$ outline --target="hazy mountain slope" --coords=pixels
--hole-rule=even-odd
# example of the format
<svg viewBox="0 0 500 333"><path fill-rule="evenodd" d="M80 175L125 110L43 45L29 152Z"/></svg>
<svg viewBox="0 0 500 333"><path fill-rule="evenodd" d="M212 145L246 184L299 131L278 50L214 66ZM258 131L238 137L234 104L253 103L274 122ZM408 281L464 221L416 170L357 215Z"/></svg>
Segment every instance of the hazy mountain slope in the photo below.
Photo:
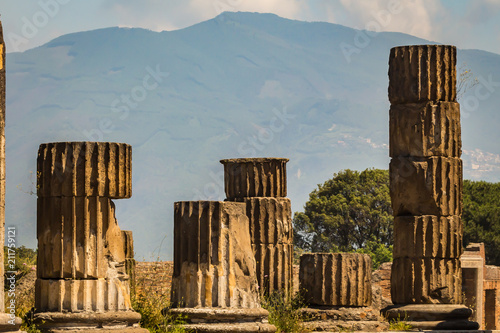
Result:
<svg viewBox="0 0 500 333"><path fill-rule="evenodd" d="M415 37L398 33L382 33L370 38L365 48L358 48L347 60L340 46L348 44L355 47L360 31L333 24L292 21L270 14L242 13L224 13L213 19L178 31L156 33L141 29L111 28L65 35L37 48L21 53L7 54L7 224L19 225L19 243L35 247L36 197L25 193L35 188L27 177L36 169L35 162L40 142L94 140L126 142L133 145L133 197L128 200L117 200L117 217L122 229L134 230L136 252L147 259L162 244L161 253L164 258L171 258L173 201L200 199L224 199L221 158L257 156L280 156L290 158L288 169L288 187L294 210L300 210L312 189L341 169L388 168L388 136L387 65L390 48L397 45L429 43ZM481 83L462 97L472 103L462 121L466 178L500 181L499 113L500 97L498 85ZM466 61L469 68L484 81L491 75L493 83L500 81L500 55L477 50L459 50L459 63Z"/></svg>

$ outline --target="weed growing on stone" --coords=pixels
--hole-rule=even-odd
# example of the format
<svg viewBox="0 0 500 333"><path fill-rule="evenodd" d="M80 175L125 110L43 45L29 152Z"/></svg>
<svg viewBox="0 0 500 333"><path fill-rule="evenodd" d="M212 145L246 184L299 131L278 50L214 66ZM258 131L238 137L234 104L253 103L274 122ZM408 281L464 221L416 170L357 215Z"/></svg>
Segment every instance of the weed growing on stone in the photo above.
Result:
<svg viewBox="0 0 500 333"><path fill-rule="evenodd" d="M401 320L399 314L397 319L393 319L389 321L389 330L392 331L410 331L413 329L412 325L407 322L407 318L406 314L405 317Z"/></svg>
<svg viewBox="0 0 500 333"><path fill-rule="evenodd" d="M165 290L160 288L155 288L155 279L147 280L146 278L136 279L136 293L131 297L133 309L142 315L141 316L140 326L147 329L152 333L183 333L190 332L183 327L186 322L185 318L177 316L164 315L166 309L171 307L170 298L170 289ZM158 267L154 266L152 274L157 274Z"/></svg>
<svg viewBox="0 0 500 333"><path fill-rule="evenodd" d="M310 332L304 327L301 315L299 310L304 307L304 302L300 293L293 294L280 291L274 291L269 295L263 296L261 301L262 307L269 311L269 323L274 325L278 328L277 333L289 333Z"/></svg>

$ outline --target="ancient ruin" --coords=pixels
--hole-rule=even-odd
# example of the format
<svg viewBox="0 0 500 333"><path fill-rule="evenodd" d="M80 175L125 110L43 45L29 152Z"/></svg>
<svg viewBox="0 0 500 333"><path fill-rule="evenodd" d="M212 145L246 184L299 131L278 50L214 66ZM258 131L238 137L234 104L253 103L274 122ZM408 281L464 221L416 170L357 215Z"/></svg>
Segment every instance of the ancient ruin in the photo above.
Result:
<svg viewBox="0 0 500 333"><path fill-rule="evenodd" d="M6 58L5 45L3 37L3 28L0 20L0 236L0 262L2 263L0 269L0 276L4 277L5 272L4 261L5 221L5 176L6 172L5 163L5 128L6 84L6 75L5 62ZM15 304L8 309L8 315L5 311L4 282L3 277L0 282L0 332L20 332L19 328L22 322L21 319L15 316ZM9 232L10 236L15 236L16 230L10 230Z"/></svg>
<svg viewBox="0 0 500 333"><path fill-rule="evenodd" d="M242 202L246 204L246 214L249 220L251 244L257 267L257 278L262 295L278 290L286 292L292 290L293 236L291 205L290 199L286 198L287 193L286 172L286 164L289 159L281 158L243 158L239 159L227 159L219 161L224 165L224 178L227 201Z"/></svg>
<svg viewBox="0 0 500 333"><path fill-rule="evenodd" d="M310 318L305 324L311 331L338 331L344 329L360 331L378 331L388 328L387 323L380 322L378 310L371 308L372 300L371 272L372 262L368 255L355 253L311 253L302 255L300 259L300 269L299 273L300 289L304 294L304 298L309 306L301 311L305 318Z"/></svg>
<svg viewBox="0 0 500 333"><path fill-rule="evenodd" d="M188 324L184 327L198 332L275 332L277 328L267 323L268 312L260 307L260 289L270 286L274 289L290 288L292 275L292 237L290 200L281 196L286 195L286 159L267 158L265 159L245 159L223 160L225 172L226 201L192 201L175 203L174 236L174 270L172 280L172 308L168 311L173 315L185 315L188 319Z"/></svg>
<svg viewBox="0 0 500 333"><path fill-rule="evenodd" d="M140 315L132 310L129 291L129 276L127 272L127 260L130 260L131 237L127 237L119 228L115 216L113 199L127 198L131 197L131 146L123 143L71 142L40 144L37 163L38 178L37 189L38 198L37 227L38 249L38 265L35 295L35 322L40 329L46 332L60 332L70 330L101 331L148 332L139 326Z"/></svg>
<svg viewBox="0 0 500 333"><path fill-rule="evenodd" d="M390 133L390 189L394 217L394 249L391 282L391 294L395 306L384 311L390 319L407 315L413 327L424 329L477 329L477 323L468 321L471 311L462 304L460 256L462 249L462 231L461 214L462 172L459 105L456 101L456 50L455 46L431 45L394 47L391 51L389 65Z"/></svg>

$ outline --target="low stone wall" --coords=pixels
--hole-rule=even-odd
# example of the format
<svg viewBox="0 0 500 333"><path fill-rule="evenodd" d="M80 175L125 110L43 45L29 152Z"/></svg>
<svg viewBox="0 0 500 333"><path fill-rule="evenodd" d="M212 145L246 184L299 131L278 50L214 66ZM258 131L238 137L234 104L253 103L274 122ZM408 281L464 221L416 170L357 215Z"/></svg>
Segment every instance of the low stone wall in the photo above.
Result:
<svg viewBox="0 0 500 333"><path fill-rule="evenodd" d="M160 295L164 295L170 298L171 281L173 272L173 262L169 261L162 261L160 262L136 262L135 275L136 273L136 292L138 293L142 292L153 293Z"/></svg>

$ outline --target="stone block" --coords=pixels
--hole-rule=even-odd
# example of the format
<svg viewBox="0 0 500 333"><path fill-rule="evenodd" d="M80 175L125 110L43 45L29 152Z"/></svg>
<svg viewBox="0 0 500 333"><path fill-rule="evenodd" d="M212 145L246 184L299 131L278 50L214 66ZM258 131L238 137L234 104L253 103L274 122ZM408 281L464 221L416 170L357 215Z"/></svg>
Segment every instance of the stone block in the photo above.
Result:
<svg viewBox="0 0 500 333"><path fill-rule="evenodd" d="M312 305L329 306L367 306L371 305L372 296L371 291L371 271L372 263L370 258L367 254L347 253L312 253L310 254L303 254L300 259L300 270L299 274L300 284L300 289L305 293L304 297L306 302Z"/></svg>
<svg viewBox="0 0 500 333"><path fill-rule="evenodd" d="M37 274L39 278L48 279L88 279L107 278L111 271L125 275L125 254L122 234L115 218L114 204L109 198L103 197L38 197L37 222L38 254L38 265Z"/></svg>
<svg viewBox="0 0 500 333"><path fill-rule="evenodd" d="M389 137L390 143L390 157L429 157L433 156L454 157L461 157L461 151L460 105L454 102L426 102L422 103L409 103L392 105L390 109L390 133Z"/></svg>
<svg viewBox="0 0 500 333"><path fill-rule="evenodd" d="M286 198L260 197L258 198L248 198L244 199L246 205L246 213L249 219L251 240L252 244L293 244L293 231L291 207L290 199Z"/></svg>
<svg viewBox="0 0 500 333"><path fill-rule="evenodd" d="M255 263L250 240L249 223L246 214L246 204L234 202L196 201L176 202L174 206L174 271L172 279L172 301L174 306L195 307L220 307L253 308L260 307Z"/></svg>
<svg viewBox="0 0 500 333"><path fill-rule="evenodd" d="M38 312L94 312L117 311L126 311L132 309L129 293L129 283L128 278L115 276L108 279L78 280L42 279L37 279L35 285L37 297L35 307Z"/></svg>
<svg viewBox="0 0 500 333"><path fill-rule="evenodd" d="M396 258L393 260L391 280L391 296L394 304L460 304L462 297L462 282L460 264L460 259L407 258Z"/></svg>
<svg viewBox="0 0 500 333"><path fill-rule="evenodd" d="M41 144L38 153L37 165L38 175L38 197L73 196L97 196L113 198L130 198L132 193L131 180L132 171L131 166L132 150L130 145L122 143L96 142L61 142Z"/></svg>
<svg viewBox="0 0 500 333"><path fill-rule="evenodd" d="M411 103L415 103L431 101L441 101L456 102L456 47L448 45L412 45L406 46L395 47L391 49L389 63L389 99L392 104Z"/></svg>
<svg viewBox="0 0 500 333"><path fill-rule="evenodd" d="M256 262L256 274L261 294L261 295L271 293L276 290L291 291L293 282L293 244L278 244L274 245L270 244L253 244L252 246Z"/></svg>
<svg viewBox="0 0 500 333"><path fill-rule="evenodd" d="M459 259L462 253L462 227L461 218L458 216L439 217L439 216L426 215L424 216L397 216L394 220L394 258L424 258L447 259Z"/></svg>
<svg viewBox="0 0 500 333"><path fill-rule="evenodd" d="M133 311L119 311L97 312L46 312L36 313L33 320L37 328L46 333L138 333L149 333L147 329L140 328L139 323L141 315Z"/></svg>
<svg viewBox="0 0 500 333"><path fill-rule="evenodd" d="M219 161L224 165L224 179L226 196L228 201L239 201L247 197L286 197L287 192L286 183L286 164L289 160L285 158L241 158L239 159L227 159Z"/></svg>
<svg viewBox="0 0 500 333"><path fill-rule="evenodd" d="M423 215L435 215L442 216L461 215L462 203L462 161L458 158L434 157L424 158L400 157L398 158L393 158L390 163L390 190L393 212L395 216L408 215L418 216Z"/></svg>

